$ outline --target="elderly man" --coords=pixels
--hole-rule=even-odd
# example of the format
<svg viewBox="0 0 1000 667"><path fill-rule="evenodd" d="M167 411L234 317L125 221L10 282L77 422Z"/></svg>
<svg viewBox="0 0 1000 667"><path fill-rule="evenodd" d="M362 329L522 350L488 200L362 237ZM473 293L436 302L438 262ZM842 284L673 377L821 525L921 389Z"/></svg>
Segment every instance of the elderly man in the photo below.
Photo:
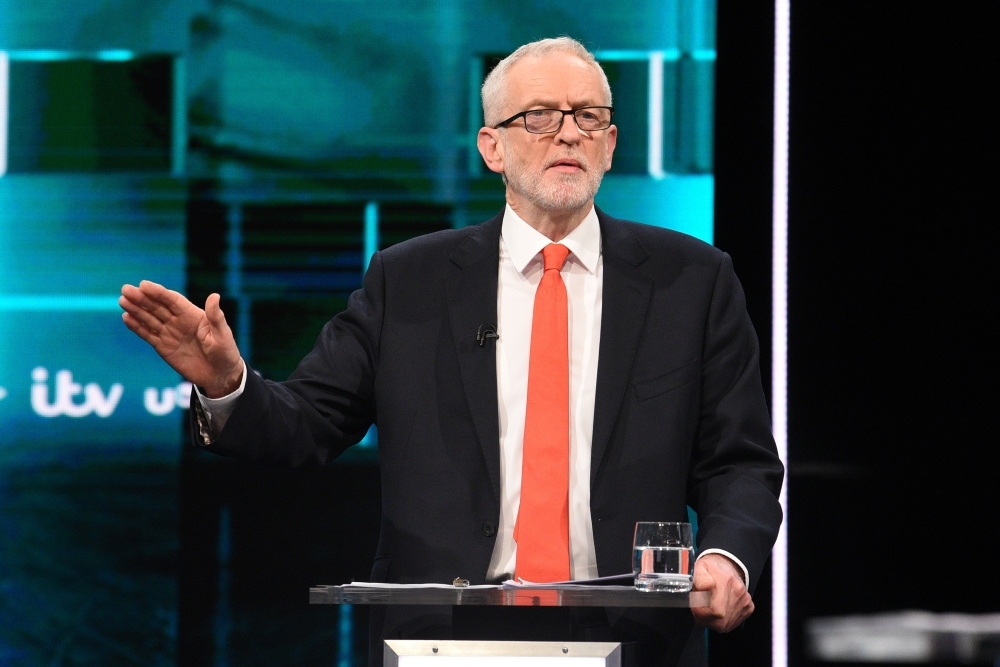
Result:
<svg viewBox="0 0 1000 667"><path fill-rule="evenodd" d="M373 422L378 424L383 496L382 528L372 581L491 583L514 576L536 582L630 573L632 533L637 520L684 521L688 504L700 517L694 588L711 592L711 606L691 610L605 610L578 614L572 638L634 642L641 664L703 664L705 655L694 622L725 633L739 624L754 610L749 592L760 575L782 518L777 497L782 477L759 378L758 346L729 257L715 248L675 232L611 218L594 207L594 195L611 164L617 136L607 78L590 53L576 41L562 37L524 45L497 66L483 85L484 126L477 143L487 166L505 178L507 207L482 225L427 235L377 253L347 309L326 325L314 348L285 383L271 383L247 371L214 294L202 311L181 296L150 282L122 288L123 321L201 391L193 401L201 445L218 453L271 463L326 462L361 438ZM453 634L448 611L383 607L372 611L372 661L381 661L381 637L444 638Z"/></svg>

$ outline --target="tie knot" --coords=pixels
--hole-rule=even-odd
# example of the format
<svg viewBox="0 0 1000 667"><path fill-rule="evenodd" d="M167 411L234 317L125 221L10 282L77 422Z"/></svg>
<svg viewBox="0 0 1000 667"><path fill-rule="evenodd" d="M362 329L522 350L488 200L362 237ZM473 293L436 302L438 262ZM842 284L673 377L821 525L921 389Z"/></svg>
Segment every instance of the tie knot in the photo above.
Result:
<svg viewBox="0 0 1000 667"><path fill-rule="evenodd" d="M548 272L551 268L561 272L561 270L570 251L566 246L559 244L548 244L542 251L544 262L544 270Z"/></svg>

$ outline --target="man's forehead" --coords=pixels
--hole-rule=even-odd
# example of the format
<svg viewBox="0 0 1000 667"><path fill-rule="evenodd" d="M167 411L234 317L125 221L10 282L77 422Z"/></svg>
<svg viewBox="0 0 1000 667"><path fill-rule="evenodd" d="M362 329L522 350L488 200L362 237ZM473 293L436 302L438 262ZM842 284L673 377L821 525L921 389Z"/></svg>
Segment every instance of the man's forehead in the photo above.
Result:
<svg viewBox="0 0 1000 667"><path fill-rule="evenodd" d="M528 57L515 64L508 73L508 85L516 104L535 100L542 101L550 98L559 99L567 97L592 99L593 103L600 103L604 93L600 75L591 64L570 53L554 52L538 58Z"/></svg>

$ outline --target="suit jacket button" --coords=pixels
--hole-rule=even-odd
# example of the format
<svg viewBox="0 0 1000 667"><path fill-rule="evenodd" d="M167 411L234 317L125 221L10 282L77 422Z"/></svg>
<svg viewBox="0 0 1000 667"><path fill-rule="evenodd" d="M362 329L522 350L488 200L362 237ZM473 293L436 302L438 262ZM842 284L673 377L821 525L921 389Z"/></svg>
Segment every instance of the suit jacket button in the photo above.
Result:
<svg viewBox="0 0 1000 667"><path fill-rule="evenodd" d="M496 533L496 528L493 523L489 522L485 522L482 526L482 531L483 535L487 537L493 537Z"/></svg>

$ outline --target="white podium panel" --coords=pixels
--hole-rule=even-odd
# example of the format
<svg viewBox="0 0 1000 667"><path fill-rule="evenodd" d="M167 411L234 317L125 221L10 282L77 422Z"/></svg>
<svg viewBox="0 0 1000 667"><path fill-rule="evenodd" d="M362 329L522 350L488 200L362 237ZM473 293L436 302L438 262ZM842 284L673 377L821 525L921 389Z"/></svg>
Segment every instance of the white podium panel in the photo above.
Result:
<svg viewBox="0 0 1000 667"><path fill-rule="evenodd" d="M384 645L384 667L621 667L621 645L615 642L538 642L516 641L477 641L385 640Z"/></svg>

